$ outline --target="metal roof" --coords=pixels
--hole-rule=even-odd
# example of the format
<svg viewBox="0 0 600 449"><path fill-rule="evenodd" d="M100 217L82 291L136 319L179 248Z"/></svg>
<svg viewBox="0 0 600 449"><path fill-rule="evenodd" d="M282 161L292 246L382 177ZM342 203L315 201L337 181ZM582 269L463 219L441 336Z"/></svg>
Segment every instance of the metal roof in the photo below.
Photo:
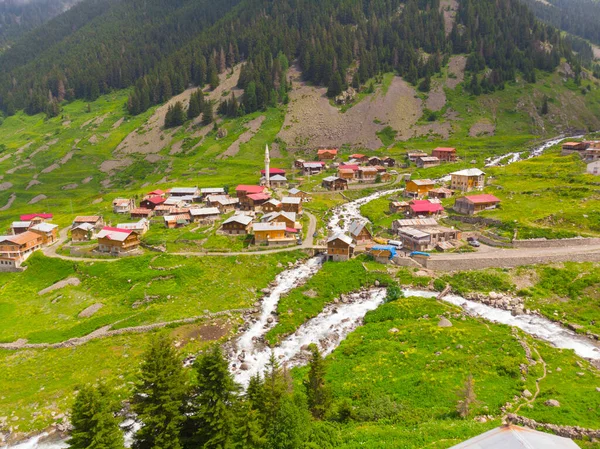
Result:
<svg viewBox="0 0 600 449"><path fill-rule="evenodd" d="M287 226L286 227L286 223L280 222L269 222L267 223L254 223L253 226L253 231L262 231L281 230L285 230Z"/></svg>
<svg viewBox="0 0 600 449"><path fill-rule="evenodd" d="M449 449L555 449L576 449L579 447L570 439L522 427L509 425L496 428L482 434L464 442L454 446Z"/></svg>
<svg viewBox="0 0 600 449"><path fill-rule="evenodd" d="M17 222L12 222L11 227L14 228L28 228L31 226L31 222L29 221L15 221Z"/></svg>
<svg viewBox="0 0 600 449"><path fill-rule="evenodd" d="M414 238L423 238L430 237L430 234L427 233L417 229L409 227L406 227L399 230L399 234L403 234Z"/></svg>
<svg viewBox="0 0 600 449"><path fill-rule="evenodd" d="M327 243L329 243L335 240L340 240L349 245L354 246L350 237L344 234L338 233L328 238Z"/></svg>
<svg viewBox="0 0 600 449"><path fill-rule="evenodd" d="M201 191L202 194L215 194L224 193L224 188L202 188Z"/></svg>
<svg viewBox="0 0 600 449"><path fill-rule="evenodd" d="M240 223L244 225L247 225L251 223L253 219L250 216L246 215L234 215L223 222L223 224L234 223L232 222Z"/></svg>
<svg viewBox="0 0 600 449"><path fill-rule="evenodd" d="M58 228L58 225L47 223L39 223L30 229L35 230L43 232L50 232L55 229Z"/></svg>
<svg viewBox="0 0 600 449"><path fill-rule="evenodd" d="M280 201L284 204L300 204L301 202L301 198L297 197L285 197Z"/></svg>
<svg viewBox="0 0 600 449"><path fill-rule="evenodd" d="M363 229L366 225L366 221L360 220L354 220L350 225L349 229L349 233L354 236L358 236Z"/></svg>
<svg viewBox="0 0 600 449"><path fill-rule="evenodd" d="M435 182L429 179L421 179L419 180L410 180L416 185L422 185L420 186L429 185L433 185L434 183Z"/></svg>
<svg viewBox="0 0 600 449"><path fill-rule="evenodd" d="M175 187L170 189L170 193L173 194L194 194L198 191L198 187Z"/></svg>
<svg viewBox="0 0 600 449"><path fill-rule="evenodd" d="M450 173L450 175L467 176L478 176L485 175L485 172L484 172L479 169L475 168L470 168L472 169L466 169Z"/></svg>
<svg viewBox="0 0 600 449"><path fill-rule="evenodd" d="M190 209L189 211L190 215L194 216L219 215L220 213L219 209L215 207L209 207L205 208L200 208Z"/></svg>

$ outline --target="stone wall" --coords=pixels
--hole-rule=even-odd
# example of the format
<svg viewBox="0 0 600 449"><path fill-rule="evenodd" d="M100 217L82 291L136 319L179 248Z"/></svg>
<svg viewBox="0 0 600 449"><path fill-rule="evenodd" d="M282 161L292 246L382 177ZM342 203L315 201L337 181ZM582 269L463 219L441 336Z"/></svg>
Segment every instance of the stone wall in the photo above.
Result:
<svg viewBox="0 0 600 449"><path fill-rule="evenodd" d="M536 422L535 420L513 414L508 414L505 421L509 424L517 425L533 429L548 431L556 435L567 438L580 440L585 439L587 440L600 438L600 430L583 428L578 426L566 426Z"/></svg>
<svg viewBox="0 0 600 449"><path fill-rule="evenodd" d="M500 226L502 223L502 221L494 219L475 216L455 215L450 215L448 218L452 220L460 221L460 222L468 224L477 224L489 226Z"/></svg>
<svg viewBox="0 0 600 449"><path fill-rule="evenodd" d="M513 240L512 245L516 248L531 248L554 247L567 247L600 245L600 238L574 238L551 240L541 238L543 239L517 240Z"/></svg>
<svg viewBox="0 0 600 449"><path fill-rule="evenodd" d="M429 269L441 271L456 271L473 270L487 268L511 268L524 265L545 264L568 262L600 262L600 252L596 253L579 253L556 255L501 257L503 258L494 257L494 253L490 253L489 257L483 258L461 259L454 259L430 258L425 260L424 266Z"/></svg>

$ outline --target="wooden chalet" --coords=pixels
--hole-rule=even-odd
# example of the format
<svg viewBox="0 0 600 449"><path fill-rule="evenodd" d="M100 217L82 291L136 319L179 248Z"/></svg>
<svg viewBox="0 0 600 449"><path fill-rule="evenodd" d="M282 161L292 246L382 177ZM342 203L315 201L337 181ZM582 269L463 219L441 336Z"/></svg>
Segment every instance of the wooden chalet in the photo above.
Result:
<svg viewBox="0 0 600 449"><path fill-rule="evenodd" d="M143 219L141 218L149 219L153 216L154 212L152 209L151 209L140 207L141 208L136 208L131 210L130 213L130 218L133 219ZM169 207L169 212L172 208Z"/></svg>
<svg viewBox="0 0 600 449"><path fill-rule="evenodd" d="M333 176L329 176L322 180L322 187L328 190L332 191L347 190L348 188L348 180Z"/></svg>
<svg viewBox="0 0 600 449"><path fill-rule="evenodd" d="M220 229L224 234L239 235L248 234L253 220L251 216L245 215L233 215L233 216L224 221Z"/></svg>
<svg viewBox="0 0 600 449"><path fill-rule="evenodd" d="M443 199L450 198L454 193L454 191L445 187L438 187L440 188L435 188L429 191L428 194L429 198Z"/></svg>
<svg viewBox="0 0 600 449"><path fill-rule="evenodd" d="M327 260L334 261L344 261L349 260L353 256L354 252L355 246L350 237L344 234L337 234L330 237L327 241Z"/></svg>
<svg viewBox="0 0 600 449"><path fill-rule="evenodd" d="M456 199L453 208L457 212L463 214L472 215L482 211L496 208L500 204L501 200L490 194L481 194L479 195L474 195L461 197Z"/></svg>
<svg viewBox="0 0 600 449"><path fill-rule="evenodd" d="M117 198L112 201L113 212L119 214L124 214L128 213L131 209L135 208L135 202L133 199Z"/></svg>
<svg viewBox="0 0 600 449"><path fill-rule="evenodd" d="M320 161L332 160L336 157L338 153L338 149L336 148L328 148L324 149L319 149L317 152L317 156Z"/></svg>
<svg viewBox="0 0 600 449"><path fill-rule="evenodd" d="M485 173L476 168L457 171L450 174L451 178L450 188L454 190L459 190L464 192L468 192L474 190L483 190L485 183Z"/></svg>
<svg viewBox="0 0 600 449"><path fill-rule="evenodd" d="M140 241L138 233L131 230L109 227L104 227L98 234L98 246L97 251L104 253L115 255L119 255L132 252L140 247Z"/></svg>
<svg viewBox="0 0 600 449"><path fill-rule="evenodd" d="M278 212L282 210L282 204L279 200L272 198L264 203L262 206L262 210L265 214L266 213Z"/></svg>
<svg viewBox="0 0 600 449"><path fill-rule="evenodd" d="M285 212L292 212L298 214L298 215L302 214L302 199L297 197L285 197L281 199L282 209Z"/></svg>
<svg viewBox="0 0 600 449"><path fill-rule="evenodd" d="M432 156L437 157L440 161L445 162L453 162L457 160L457 153L456 148L438 147L432 151Z"/></svg>
<svg viewBox="0 0 600 449"><path fill-rule="evenodd" d="M0 271L19 271L22 263L34 252L42 248L44 239L42 235L31 231L27 231L18 235L6 236L0 236Z"/></svg>
<svg viewBox="0 0 600 449"><path fill-rule="evenodd" d="M156 196L153 196L147 197L140 202L140 208L153 210L156 206L161 205L167 200L162 196L154 195Z"/></svg>
<svg viewBox="0 0 600 449"><path fill-rule="evenodd" d="M59 231L58 225L53 224L49 223L40 223L33 225L30 229L30 231L42 236L44 246L45 245L49 245L53 243L58 240L58 229Z"/></svg>
<svg viewBox="0 0 600 449"><path fill-rule="evenodd" d="M350 236L354 244L359 245L363 245L372 242L373 238L371 233L367 227L367 222L363 220L355 220L350 224L349 231Z"/></svg>
<svg viewBox="0 0 600 449"><path fill-rule="evenodd" d="M425 157L421 157L417 158L416 163L417 167L422 168L427 168L440 165L440 160L438 157L430 156L423 156Z"/></svg>
<svg viewBox="0 0 600 449"><path fill-rule="evenodd" d="M435 187L434 181L427 179L423 179L419 180L410 180L406 182L405 191L405 196L416 198L421 198L427 195L429 191Z"/></svg>

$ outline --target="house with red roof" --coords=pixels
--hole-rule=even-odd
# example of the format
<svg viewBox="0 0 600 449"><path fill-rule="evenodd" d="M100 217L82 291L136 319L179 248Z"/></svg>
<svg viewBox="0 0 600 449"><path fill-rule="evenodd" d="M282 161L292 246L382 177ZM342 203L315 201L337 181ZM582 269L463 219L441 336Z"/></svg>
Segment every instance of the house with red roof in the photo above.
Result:
<svg viewBox="0 0 600 449"><path fill-rule="evenodd" d="M240 208L243 210L249 210L254 211L256 210L271 199L271 197L269 193L260 192L262 193L255 193L249 194L244 197L240 200Z"/></svg>
<svg viewBox="0 0 600 449"><path fill-rule="evenodd" d="M112 227L103 227L97 236L98 240L98 246L97 251L100 252L115 255L119 255L131 252L139 248L140 242L138 233L132 230Z"/></svg>
<svg viewBox="0 0 600 449"><path fill-rule="evenodd" d="M144 199L140 202L140 208L145 209L154 210L156 206L163 204L166 200L163 196L157 195L153 195L155 196L149 196Z"/></svg>
<svg viewBox="0 0 600 449"><path fill-rule="evenodd" d="M317 156L320 161L331 160L335 159L338 153L338 149L336 148L328 148L324 149L319 149L317 152Z"/></svg>
<svg viewBox="0 0 600 449"><path fill-rule="evenodd" d="M145 197L160 196L165 197L167 192L164 191L160 189L156 189L146 194Z"/></svg>
<svg viewBox="0 0 600 449"><path fill-rule="evenodd" d="M270 168L269 171L270 176L279 175L284 176L286 175L286 171L284 169L276 168ZM264 176L266 172L264 168L262 171L261 169L261 176Z"/></svg>
<svg viewBox="0 0 600 449"><path fill-rule="evenodd" d="M434 216L438 215L444 211L444 209L441 203L428 200L413 200L410 202L409 209L410 215L415 216Z"/></svg>
<svg viewBox="0 0 600 449"><path fill-rule="evenodd" d="M238 185L235 190L236 190L237 197L241 199L242 198L250 194L265 193L269 190L265 186L253 185Z"/></svg>
<svg viewBox="0 0 600 449"><path fill-rule="evenodd" d="M365 155L360 153L356 153L351 155L350 156L351 161L352 159L361 162L368 162L369 157Z"/></svg>
<svg viewBox="0 0 600 449"><path fill-rule="evenodd" d="M26 222L27 221L32 222L32 224L35 224L43 222L50 220L52 220L54 214L50 213L32 213L30 214L25 214L20 216L20 221Z"/></svg>
<svg viewBox="0 0 600 449"><path fill-rule="evenodd" d="M456 212L469 215L475 214L484 210L488 210L495 209L501 202L501 200L490 194L481 194L477 195L473 195L461 197L456 199L453 208Z"/></svg>
<svg viewBox="0 0 600 449"><path fill-rule="evenodd" d="M457 155L456 148L444 147L438 147L432 151L432 157L437 157L440 161L445 162L453 162L457 160Z"/></svg>

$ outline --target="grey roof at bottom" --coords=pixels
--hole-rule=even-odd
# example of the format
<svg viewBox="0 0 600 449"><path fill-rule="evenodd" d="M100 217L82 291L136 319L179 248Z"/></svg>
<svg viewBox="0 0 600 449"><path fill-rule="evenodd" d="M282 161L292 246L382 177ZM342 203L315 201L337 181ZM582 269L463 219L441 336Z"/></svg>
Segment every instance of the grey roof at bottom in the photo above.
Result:
<svg viewBox="0 0 600 449"><path fill-rule="evenodd" d="M517 426L510 425L496 428L482 434L464 442L454 446L449 449L577 449L579 446L570 439L543 432Z"/></svg>

